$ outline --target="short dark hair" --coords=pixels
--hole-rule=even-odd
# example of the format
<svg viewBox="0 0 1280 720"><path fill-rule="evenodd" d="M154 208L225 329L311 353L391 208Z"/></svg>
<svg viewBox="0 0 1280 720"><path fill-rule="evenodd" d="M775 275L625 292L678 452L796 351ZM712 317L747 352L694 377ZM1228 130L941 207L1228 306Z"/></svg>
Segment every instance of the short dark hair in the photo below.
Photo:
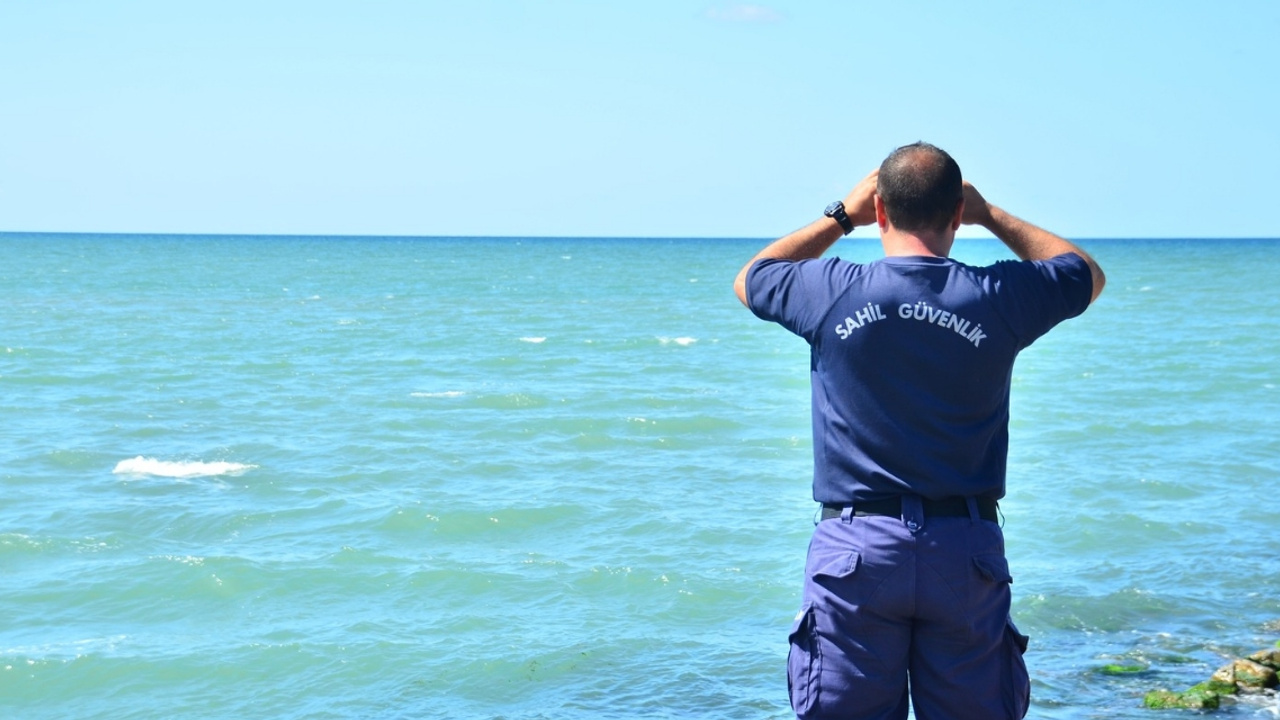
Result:
<svg viewBox="0 0 1280 720"><path fill-rule="evenodd" d="M950 155L938 147L922 141L896 148L883 162L879 170L877 191L890 221L895 228L910 232L925 230L944 231L953 219L957 205L963 199L963 180L959 166Z"/></svg>

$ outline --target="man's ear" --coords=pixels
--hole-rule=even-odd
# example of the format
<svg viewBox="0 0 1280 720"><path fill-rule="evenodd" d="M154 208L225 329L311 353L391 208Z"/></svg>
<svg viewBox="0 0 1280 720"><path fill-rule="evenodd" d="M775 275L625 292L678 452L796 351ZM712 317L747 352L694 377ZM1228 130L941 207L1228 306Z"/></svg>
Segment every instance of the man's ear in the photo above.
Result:
<svg viewBox="0 0 1280 720"><path fill-rule="evenodd" d="M965 203L962 197L958 202L954 216L951 222L951 229L953 232L959 229L962 223L962 219L964 214L964 209Z"/></svg>
<svg viewBox="0 0 1280 720"><path fill-rule="evenodd" d="M887 229L888 220L882 199L877 193L874 197L874 204L877 224L881 230Z"/></svg>

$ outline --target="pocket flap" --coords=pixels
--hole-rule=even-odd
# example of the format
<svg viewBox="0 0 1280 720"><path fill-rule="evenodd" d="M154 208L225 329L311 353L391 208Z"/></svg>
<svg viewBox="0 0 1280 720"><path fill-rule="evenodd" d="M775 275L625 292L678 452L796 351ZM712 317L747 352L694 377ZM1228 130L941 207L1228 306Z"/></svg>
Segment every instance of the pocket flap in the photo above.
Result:
<svg viewBox="0 0 1280 720"><path fill-rule="evenodd" d="M856 551L837 555L816 570L814 574L815 578L820 577L827 577L839 579L851 576L856 571L861 556Z"/></svg>
<svg viewBox="0 0 1280 720"><path fill-rule="evenodd" d="M1003 555L995 554L974 555L973 560L979 572L988 580L992 582L999 582L1012 583L1012 578L1008 566L1007 560Z"/></svg>

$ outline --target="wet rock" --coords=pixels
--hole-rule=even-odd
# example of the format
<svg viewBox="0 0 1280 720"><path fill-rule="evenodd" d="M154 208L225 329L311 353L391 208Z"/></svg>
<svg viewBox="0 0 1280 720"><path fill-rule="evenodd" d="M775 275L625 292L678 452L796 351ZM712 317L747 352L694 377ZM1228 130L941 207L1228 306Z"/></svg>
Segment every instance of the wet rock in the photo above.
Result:
<svg viewBox="0 0 1280 720"><path fill-rule="evenodd" d="M1247 658L1238 658L1214 672L1210 679L1181 692L1159 690L1148 693L1144 699L1144 707L1156 709L1174 708L1207 710L1219 708L1222 697L1243 693L1252 694L1268 692L1280 685L1280 677L1276 674L1280 667L1280 648L1255 652Z"/></svg>
<svg viewBox="0 0 1280 720"><path fill-rule="evenodd" d="M1137 675L1147 672L1150 668L1145 664L1108 664L1097 667L1094 671L1099 674L1106 675Z"/></svg>
<svg viewBox="0 0 1280 720"><path fill-rule="evenodd" d="M1231 693L1235 692L1235 681L1234 664L1230 664L1217 669L1210 678L1209 682L1214 684L1219 690Z"/></svg>
<svg viewBox="0 0 1280 720"><path fill-rule="evenodd" d="M1277 671L1280 671L1280 648L1275 648L1261 650L1250 655L1248 659Z"/></svg>
<svg viewBox="0 0 1280 720"><path fill-rule="evenodd" d="M1276 670L1251 659L1237 659L1231 664L1222 668L1218 672L1228 671L1236 687L1240 692L1258 692L1275 687L1279 684Z"/></svg>
<svg viewBox="0 0 1280 720"><path fill-rule="evenodd" d="M1148 693L1144 699L1144 706L1153 709L1196 709L1203 710L1220 708L1221 694L1208 689L1206 682L1182 692L1175 692L1164 690L1159 690Z"/></svg>

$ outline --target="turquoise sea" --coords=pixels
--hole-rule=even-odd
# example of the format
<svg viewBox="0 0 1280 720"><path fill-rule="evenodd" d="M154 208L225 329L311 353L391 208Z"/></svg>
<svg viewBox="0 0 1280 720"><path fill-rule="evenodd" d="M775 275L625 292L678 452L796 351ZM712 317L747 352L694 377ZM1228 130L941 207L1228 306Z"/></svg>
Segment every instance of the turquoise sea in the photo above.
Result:
<svg viewBox="0 0 1280 720"><path fill-rule="evenodd" d="M812 526L807 349L801 340L754 318L731 294L734 273L766 240L112 236L0 234L0 718L786 718L785 637L798 605L803 557ZM1228 659L1280 641L1280 298L1271 264L1280 242L1233 240L1084 240L1110 277L1100 303L1024 352L1015 371L1009 495L1002 504L1013 572L1016 622L1031 638L1032 718L1157 718L1140 704L1145 691L1196 684ZM996 240L959 242L956 258L977 264L1008 255ZM1263 695L1223 710L1226 717L1280 717L1276 697ZM846 239L833 252L852 259L876 258L876 241ZM1109 663L1139 668L1122 676L1099 671Z"/></svg>

